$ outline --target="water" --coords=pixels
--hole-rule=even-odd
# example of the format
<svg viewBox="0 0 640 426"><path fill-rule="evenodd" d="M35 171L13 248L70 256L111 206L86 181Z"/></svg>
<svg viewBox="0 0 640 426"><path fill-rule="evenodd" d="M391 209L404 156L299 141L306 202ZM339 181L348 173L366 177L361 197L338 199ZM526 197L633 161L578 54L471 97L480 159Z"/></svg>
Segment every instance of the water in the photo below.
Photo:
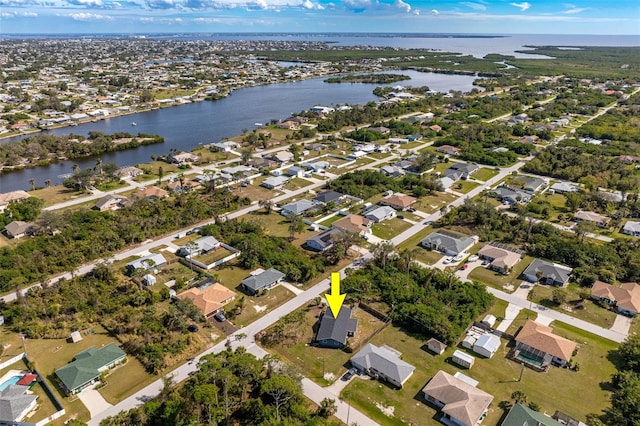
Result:
<svg viewBox="0 0 640 426"><path fill-rule="evenodd" d="M1 384L0 385L0 392L3 391L9 386L13 384L15 384L20 380L22 376L20 375L18 376L13 376Z"/></svg>
<svg viewBox="0 0 640 426"><path fill-rule="evenodd" d="M263 123L273 119L283 119L293 113L308 109L314 105L360 104L379 99L371 93L377 84L329 84L321 78L295 82L253 87L235 91L229 96L217 101L205 101L129 115L48 131L53 134L64 135L71 133L85 135L93 129L107 134L122 131L135 134L139 132L157 134L165 137L165 143L140 147L136 149L101 155L103 163L115 162L119 167L151 161L151 154L161 155L167 154L171 148L188 151L202 144L214 142L242 133L242 129L252 129L257 121ZM97 157L80 160L61 162L42 167L31 168L0 175L0 193L20 189L30 189L29 179L35 179L37 186L43 186L47 179L54 185L63 182L59 176L72 172L73 165L77 164L83 169L95 166ZM429 86L433 90L445 92L452 90L470 91L475 77L470 76L424 73L408 70L396 72L411 76L411 80L393 83L389 85ZM24 137L0 139L0 143L19 140Z"/></svg>

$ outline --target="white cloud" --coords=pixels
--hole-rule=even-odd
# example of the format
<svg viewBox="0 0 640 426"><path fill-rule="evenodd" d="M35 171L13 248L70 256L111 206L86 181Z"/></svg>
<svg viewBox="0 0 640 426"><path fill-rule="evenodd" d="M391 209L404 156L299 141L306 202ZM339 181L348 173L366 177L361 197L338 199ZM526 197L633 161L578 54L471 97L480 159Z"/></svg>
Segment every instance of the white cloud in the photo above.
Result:
<svg viewBox="0 0 640 426"><path fill-rule="evenodd" d="M313 9L318 10L323 10L324 8L325 7L318 3L313 3L313 2L309 0L305 0L302 4L302 7L306 9L313 10Z"/></svg>
<svg viewBox="0 0 640 426"><path fill-rule="evenodd" d="M67 0L69 4L74 5L90 7L95 7L99 8L104 7L104 4L102 0Z"/></svg>
<svg viewBox="0 0 640 426"><path fill-rule="evenodd" d="M461 2L460 4L475 10L485 11L487 9L486 6L480 3L470 2L464 1L466 2Z"/></svg>
<svg viewBox="0 0 640 426"><path fill-rule="evenodd" d="M408 13L411 12L412 8L409 4L401 0L395 0L395 1L394 5L402 10L403 10Z"/></svg>
<svg viewBox="0 0 640 426"><path fill-rule="evenodd" d="M114 19L110 16L98 14L90 13L74 13L66 15L77 21L89 21L106 20L110 20Z"/></svg>
<svg viewBox="0 0 640 426"><path fill-rule="evenodd" d="M36 17L39 15L35 12L23 12L18 15L25 17Z"/></svg>
<svg viewBox="0 0 640 426"><path fill-rule="evenodd" d="M439 15L439 11L435 9L432 9L431 12L431 14L435 16Z"/></svg>
<svg viewBox="0 0 640 426"><path fill-rule="evenodd" d="M563 12L566 14L577 14L588 10L591 8L579 8L574 7L570 8Z"/></svg>
<svg viewBox="0 0 640 426"><path fill-rule="evenodd" d="M528 2L517 3L513 2L515 3L510 3L510 5L518 8L523 12L527 10L531 7L531 4Z"/></svg>

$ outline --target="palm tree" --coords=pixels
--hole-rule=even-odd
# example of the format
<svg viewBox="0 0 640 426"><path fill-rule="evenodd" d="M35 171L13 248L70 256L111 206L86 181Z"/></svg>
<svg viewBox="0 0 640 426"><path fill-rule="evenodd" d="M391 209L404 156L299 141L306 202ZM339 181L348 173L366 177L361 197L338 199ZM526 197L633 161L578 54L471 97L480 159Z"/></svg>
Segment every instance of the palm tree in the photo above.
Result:
<svg viewBox="0 0 640 426"><path fill-rule="evenodd" d="M30 180L29 178L29 182L31 186L31 190L34 190L35 188L35 179L31 178Z"/></svg>
<svg viewBox="0 0 640 426"><path fill-rule="evenodd" d="M305 225L303 221L301 216L297 215L291 215L289 218L289 233L290 231L289 241L294 241L296 233L301 233L304 229Z"/></svg>
<svg viewBox="0 0 640 426"><path fill-rule="evenodd" d="M100 176L101 176L103 172L102 167L102 159L100 158L99 157L96 161L96 165L94 169L98 174Z"/></svg>
<svg viewBox="0 0 640 426"><path fill-rule="evenodd" d="M260 200L259 203L260 206L264 208L265 212L265 214L270 214L274 205L274 202L271 200Z"/></svg>
<svg viewBox="0 0 640 426"><path fill-rule="evenodd" d="M48 179L44 181L45 184L48 189L51 185L51 180Z"/></svg>

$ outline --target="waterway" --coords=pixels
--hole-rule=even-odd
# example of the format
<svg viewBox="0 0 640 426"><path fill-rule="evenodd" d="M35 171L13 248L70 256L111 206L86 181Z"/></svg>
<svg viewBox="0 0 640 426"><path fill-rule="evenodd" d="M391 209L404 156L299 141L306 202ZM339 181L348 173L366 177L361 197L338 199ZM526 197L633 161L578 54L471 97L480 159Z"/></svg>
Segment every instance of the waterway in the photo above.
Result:
<svg viewBox="0 0 640 426"><path fill-rule="evenodd" d="M100 155L103 163L115 162L119 167L149 162L152 154L165 155L173 148L186 151L192 150L199 145L213 142L242 133L242 129L253 129L255 123L264 123L274 119L281 119L317 104L331 106L350 104L361 104L379 99L371 93L374 88L381 85L348 83L334 84L325 83L323 78L254 87L237 90L227 97L217 101L205 101L118 117L47 131L53 134L63 135L71 133L85 135L92 130L108 133L121 132L159 134L165 138L165 143L140 147L136 149ZM71 173L75 163L82 169L95 166L97 157L73 161L65 161L42 167L31 168L0 175L0 193L20 189L28 189L32 178L41 187L47 179L55 185L61 183L60 175ZM410 77L412 79L389 85L427 86L432 90L447 92L451 90L470 91L473 87L472 82L477 78L471 76L424 73L408 70L396 72ZM0 143L20 140L24 137L1 139Z"/></svg>

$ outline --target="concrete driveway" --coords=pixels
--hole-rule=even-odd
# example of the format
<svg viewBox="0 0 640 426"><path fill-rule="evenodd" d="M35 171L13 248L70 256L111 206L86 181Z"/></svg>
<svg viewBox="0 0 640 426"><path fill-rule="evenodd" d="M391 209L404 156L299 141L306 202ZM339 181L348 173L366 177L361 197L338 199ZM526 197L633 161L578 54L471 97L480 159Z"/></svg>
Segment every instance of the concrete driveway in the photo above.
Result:
<svg viewBox="0 0 640 426"><path fill-rule="evenodd" d="M95 384L81 391L78 395L79 398L91 414L91 418L92 417L112 407L102 396L95 388Z"/></svg>
<svg viewBox="0 0 640 426"><path fill-rule="evenodd" d="M620 333L627 334L629 333L629 329L632 322L632 318L622 315L618 314L615 319L614 323L610 329L613 331L616 331Z"/></svg>

